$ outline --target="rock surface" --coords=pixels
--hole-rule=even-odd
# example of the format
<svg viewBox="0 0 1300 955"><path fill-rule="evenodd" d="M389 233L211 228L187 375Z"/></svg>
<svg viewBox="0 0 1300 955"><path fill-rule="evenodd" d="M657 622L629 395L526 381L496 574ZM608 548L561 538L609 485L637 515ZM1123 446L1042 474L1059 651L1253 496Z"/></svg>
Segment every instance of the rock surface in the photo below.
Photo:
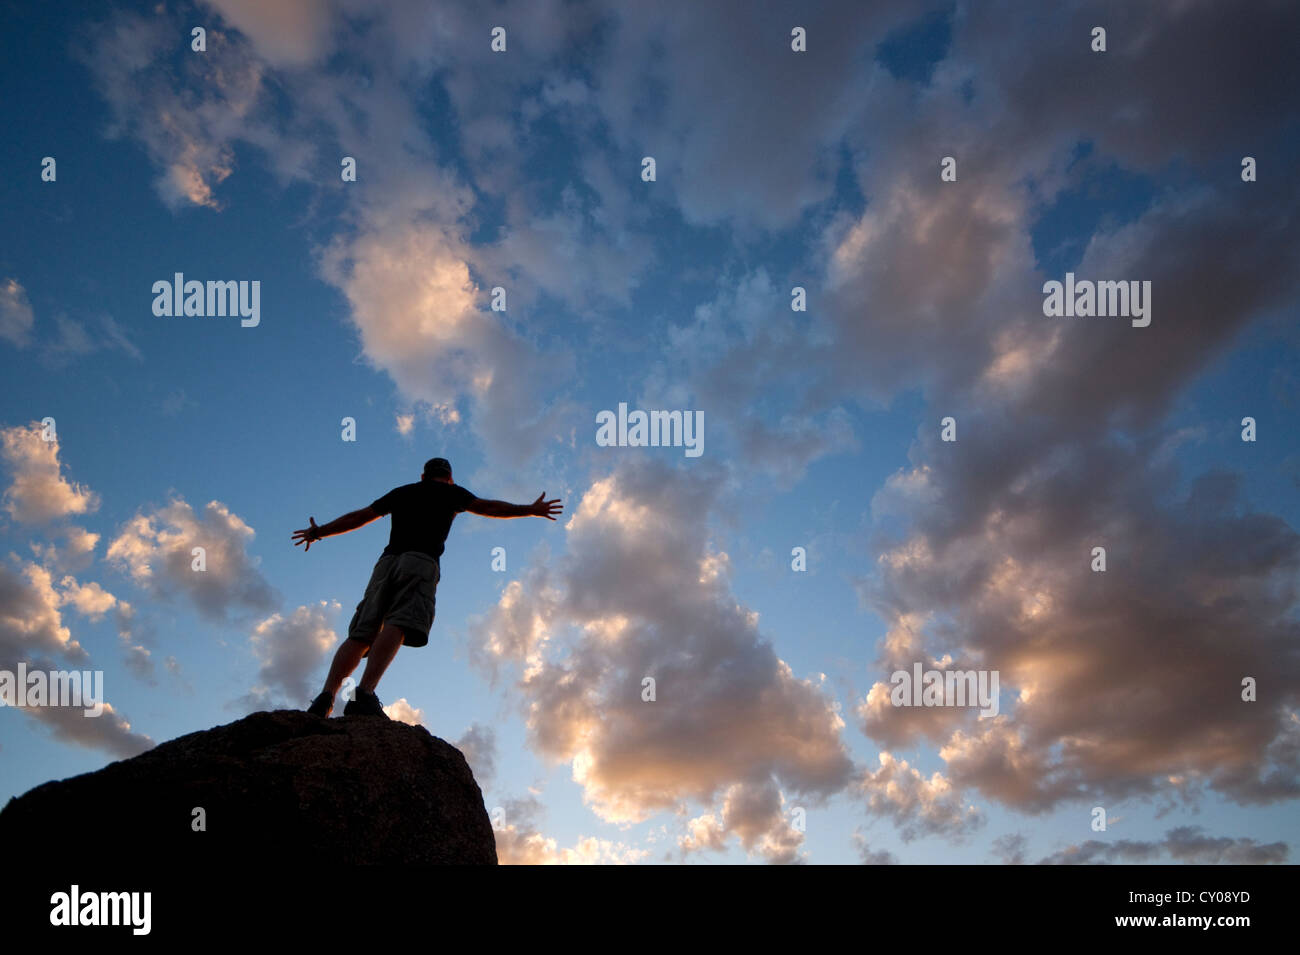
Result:
<svg viewBox="0 0 1300 955"><path fill-rule="evenodd" d="M179 737L141 755L77 777L46 783L13 800L0 813L0 843L17 858L125 858L136 864L286 866L312 879L311 866L334 864L497 864L495 838L480 790L461 751L421 728L374 717L317 718L302 711L259 712L233 723ZM193 831L196 807L206 812L206 831Z"/></svg>

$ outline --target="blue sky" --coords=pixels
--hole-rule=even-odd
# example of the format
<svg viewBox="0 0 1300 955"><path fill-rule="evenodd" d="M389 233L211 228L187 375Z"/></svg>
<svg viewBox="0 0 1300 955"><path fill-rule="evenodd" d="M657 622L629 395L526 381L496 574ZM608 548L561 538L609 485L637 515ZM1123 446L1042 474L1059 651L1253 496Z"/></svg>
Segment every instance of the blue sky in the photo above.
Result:
<svg viewBox="0 0 1300 955"><path fill-rule="evenodd" d="M50 710L0 711L1 799L260 708L306 706L387 538L387 521L300 552L289 532L367 504L441 454L477 495L525 502L544 490L566 502L562 522L459 517L448 541L430 646L401 652L379 696L467 752L490 808L503 808L502 861L715 862L1288 861L1296 838L1300 432L1294 165L1298 146L1292 9L1260 1L1238 16L1208 4L1173 7L926 3L683 6L674 14L599 3L389 4L294 0L269 13L244 0L19 10L5 36L0 98L13 106L0 147L3 509L0 513L0 663L102 668L114 715L92 721ZM878 706L892 671L913 661L1001 672L1000 717ZM1153 323L1043 316L1042 283L1065 274L1153 282ZM619 406L704 411L706 449L597 447L595 413ZM153 315L151 285L178 272L195 279L260 281L261 321ZM188 567L196 540L211 556L201 578ZM1239 700L1242 676L1260 679L1257 703ZM1111 560L1104 577L1088 570L1098 542ZM939 441L940 418L957 418L957 442ZM1241 156L1257 158L1258 181L1241 181ZM654 704L639 699L643 675L659 681ZM1089 49L1096 24L1108 27L1107 52ZM791 311L791 287L807 289L808 311ZM490 50L492 26L507 28L507 51ZM940 181L942 157L957 158L957 181ZM340 180L342 156L357 159L357 181ZM1091 829L1093 806L1107 807L1108 831ZM791 548L807 549L808 571L791 570ZM1240 440L1242 417L1257 419L1257 441ZM56 419L57 443L39 438L43 418Z"/></svg>

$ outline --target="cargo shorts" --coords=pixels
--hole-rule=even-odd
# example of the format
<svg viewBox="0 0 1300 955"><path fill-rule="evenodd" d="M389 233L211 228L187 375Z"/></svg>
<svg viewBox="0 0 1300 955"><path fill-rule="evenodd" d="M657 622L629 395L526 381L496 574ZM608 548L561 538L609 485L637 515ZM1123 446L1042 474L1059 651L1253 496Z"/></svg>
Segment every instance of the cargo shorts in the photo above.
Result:
<svg viewBox="0 0 1300 955"><path fill-rule="evenodd" d="M435 595L440 576L440 561L423 552L409 551L399 555L385 554L377 561L362 599L358 604L348 629L348 638L371 645L385 623L399 627L404 633L403 645L417 647L426 645L435 613Z"/></svg>

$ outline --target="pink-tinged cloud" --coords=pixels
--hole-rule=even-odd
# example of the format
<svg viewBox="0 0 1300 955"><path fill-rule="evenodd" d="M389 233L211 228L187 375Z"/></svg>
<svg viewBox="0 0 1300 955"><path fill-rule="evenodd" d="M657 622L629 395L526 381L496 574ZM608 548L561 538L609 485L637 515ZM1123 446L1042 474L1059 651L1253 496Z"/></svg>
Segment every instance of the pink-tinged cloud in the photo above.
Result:
<svg viewBox="0 0 1300 955"><path fill-rule="evenodd" d="M787 862L797 841L780 832L778 806L794 798L816 802L846 786L851 770L837 708L817 682L797 677L761 633L756 614L739 605L729 591L727 554L709 547L705 528L718 486L716 480L659 466L628 464L590 486L567 524L567 555L553 563L538 563L507 589L497 607L474 627L472 653L486 669L514 666L532 747L546 758L568 762L588 804L606 821L631 822L694 802L710 805L721 795L720 823L746 847ZM645 679L655 680L656 701L642 699Z"/></svg>
<svg viewBox="0 0 1300 955"><path fill-rule="evenodd" d="M108 562L127 574L135 584L157 599L185 598L206 618L222 621L251 612L268 611L277 603L275 593L258 568L258 561L247 552L255 534L253 529L221 502L211 501L198 513L182 498L176 495L165 505L138 513L124 525L106 549Z"/></svg>
<svg viewBox="0 0 1300 955"><path fill-rule="evenodd" d="M3 497L5 511L16 521L26 524L41 524L74 515L92 512L99 507L99 496L88 488L68 480L62 475L56 420L51 430L39 422L0 430L0 451L10 475L10 480Z"/></svg>

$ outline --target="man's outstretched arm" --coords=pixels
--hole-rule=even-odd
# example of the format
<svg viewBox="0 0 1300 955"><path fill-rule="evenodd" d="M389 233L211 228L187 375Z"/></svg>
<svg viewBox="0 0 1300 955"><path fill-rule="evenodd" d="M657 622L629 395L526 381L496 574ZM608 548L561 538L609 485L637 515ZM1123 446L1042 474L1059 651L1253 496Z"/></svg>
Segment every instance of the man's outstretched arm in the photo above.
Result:
<svg viewBox="0 0 1300 955"><path fill-rule="evenodd" d="M309 518L310 527L294 531L292 536L295 546L306 543L306 550L310 550L310 544L325 537L345 533L363 526L379 518L381 515L374 511L372 507L368 506L361 509L350 512L324 525L317 526L313 517Z"/></svg>
<svg viewBox="0 0 1300 955"><path fill-rule="evenodd" d="M476 499L466 508L469 512L484 516L499 518L508 518L532 516L544 517L555 521L555 514L562 512L562 505L558 499L546 500L544 491L532 504L511 504L503 501Z"/></svg>

